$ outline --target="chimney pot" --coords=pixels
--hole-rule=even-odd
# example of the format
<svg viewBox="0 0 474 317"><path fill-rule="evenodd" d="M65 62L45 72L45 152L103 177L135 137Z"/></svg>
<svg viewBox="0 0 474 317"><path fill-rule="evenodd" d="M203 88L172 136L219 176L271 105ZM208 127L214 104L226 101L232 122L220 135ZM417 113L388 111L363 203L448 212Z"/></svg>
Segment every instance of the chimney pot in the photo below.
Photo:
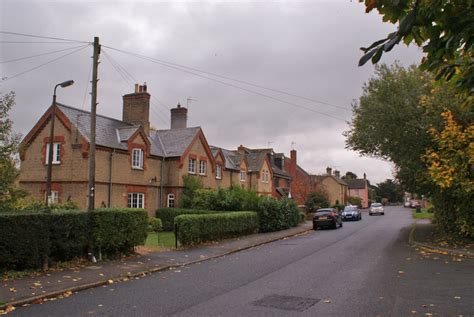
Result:
<svg viewBox="0 0 474 317"><path fill-rule="evenodd" d="M329 175L333 174L332 173L332 168L331 167L327 167L326 169L326 173Z"/></svg>
<svg viewBox="0 0 474 317"><path fill-rule="evenodd" d="M146 81L143 86L143 92L147 92L147 86Z"/></svg>
<svg viewBox="0 0 474 317"><path fill-rule="evenodd" d="M134 92L137 93L138 93L139 89L139 84L135 84L135 87Z"/></svg>

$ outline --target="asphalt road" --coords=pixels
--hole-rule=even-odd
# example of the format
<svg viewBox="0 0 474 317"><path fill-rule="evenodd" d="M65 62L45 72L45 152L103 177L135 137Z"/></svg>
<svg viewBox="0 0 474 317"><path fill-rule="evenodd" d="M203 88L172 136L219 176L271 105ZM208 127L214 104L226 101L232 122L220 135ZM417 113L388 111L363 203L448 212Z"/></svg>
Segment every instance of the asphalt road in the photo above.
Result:
<svg viewBox="0 0 474 317"><path fill-rule="evenodd" d="M407 245L407 239L412 221L409 211L399 207L386 207L385 216L369 216L364 212L362 222L344 222L344 227L336 230L320 230L268 244L214 260L155 274L136 280L119 283L81 292L67 298L17 309L13 315L26 316L169 316L358 316L474 316L474 261L440 254L427 254Z"/></svg>

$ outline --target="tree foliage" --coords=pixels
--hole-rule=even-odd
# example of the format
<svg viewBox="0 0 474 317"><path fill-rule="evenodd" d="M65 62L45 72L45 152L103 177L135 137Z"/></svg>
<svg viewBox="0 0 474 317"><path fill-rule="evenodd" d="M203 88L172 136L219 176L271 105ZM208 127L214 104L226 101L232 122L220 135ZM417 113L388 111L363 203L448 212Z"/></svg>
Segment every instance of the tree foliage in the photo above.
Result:
<svg viewBox="0 0 474 317"><path fill-rule="evenodd" d="M376 9L383 17L383 21L399 24L397 31L391 33L385 38L375 42L367 48L363 47L361 49L364 53L359 62L360 66L371 60L374 64L378 62L384 52L388 52L402 40L406 45L414 43L422 48L426 55L421 62L421 69L430 71L436 74L436 79L442 78L447 81L452 80L460 90L470 94L474 93L474 9L472 0L437 0L433 1L415 0L358 0L366 4L366 13Z"/></svg>
<svg viewBox="0 0 474 317"><path fill-rule="evenodd" d="M399 183L391 179L386 179L385 181L377 184L376 192L378 196L382 198L386 198L388 202L394 203L403 201L404 193Z"/></svg>
<svg viewBox="0 0 474 317"><path fill-rule="evenodd" d="M449 233L453 234L457 234L463 237L474 237L474 211L472 210L474 189L474 124L471 122L464 127L456 121L450 111L446 111L441 114L444 120L444 127L440 130L433 128L429 129L434 141L433 147L428 148L423 158L427 164L428 169L428 173L432 181L439 190L436 194L436 201L442 203L450 213L442 211L436 215L440 222L442 228Z"/></svg>
<svg viewBox="0 0 474 317"><path fill-rule="evenodd" d="M9 112L15 104L15 95L13 91L4 95L0 96L0 209L11 209L13 204L20 198L24 196L24 192L14 186L14 182L18 175L18 171L15 165L14 155L18 152L20 137L21 136L13 132L12 126L13 122L9 118Z"/></svg>
<svg viewBox="0 0 474 317"><path fill-rule="evenodd" d="M347 171L345 175L341 177L343 178L341 179L353 180L351 179L356 179L359 177L356 174L350 171Z"/></svg>

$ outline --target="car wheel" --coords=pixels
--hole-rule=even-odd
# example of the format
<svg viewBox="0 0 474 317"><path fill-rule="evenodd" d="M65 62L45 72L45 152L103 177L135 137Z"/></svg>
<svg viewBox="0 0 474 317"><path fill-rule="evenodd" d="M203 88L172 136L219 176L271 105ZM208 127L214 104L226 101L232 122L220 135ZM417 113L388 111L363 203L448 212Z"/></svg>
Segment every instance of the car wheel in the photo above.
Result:
<svg viewBox="0 0 474 317"><path fill-rule="evenodd" d="M370 216L372 216L372 213L369 213Z"/></svg>
<svg viewBox="0 0 474 317"><path fill-rule="evenodd" d="M313 226L313 230L317 230L319 228L317 226Z"/></svg>
<svg viewBox="0 0 474 317"><path fill-rule="evenodd" d="M340 227L343 227L343 222L341 220L340 225Z"/></svg>
<svg viewBox="0 0 474 317"><path fill-rule="evenodd" d="M359 218L359 220L362 220L362 215L360 215Z"/></svg>
<svg viewBox="0 0 474 317"><path fill-rule="evenodd" d="M384 215L384 212L382 212L381 215Z"/></svg>

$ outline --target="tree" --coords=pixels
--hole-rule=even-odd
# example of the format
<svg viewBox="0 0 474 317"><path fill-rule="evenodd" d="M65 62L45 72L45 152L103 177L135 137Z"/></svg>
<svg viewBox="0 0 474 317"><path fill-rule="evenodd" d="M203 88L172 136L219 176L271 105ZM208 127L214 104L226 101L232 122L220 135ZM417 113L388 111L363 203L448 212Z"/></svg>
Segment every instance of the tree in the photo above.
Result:
<svg viewBox="0 0 474 317"><path fill-rule="evenodd" d="M389 67L385 64L376 65L375 76L368 81L363 87L363 94L358 102L353 104L353 118L348 131L344 132L346 139L346 147L356 151L363 155L385 159L395 163L397 171L397 177L405 188L413 192L423 192L424 177L422 172L426 169L420 158L432 141L427 131L433 120L433 116L428 116L426 109L419 107L419 102L422 96L430 93L431 87L431 76L412 66L406 69L396 63Z"/></svg>
<svg viewBox="0 0 474 317"><path fill-rule="evenodd" d="M20 135L14 133L12 129L12 122L9 118L9 112L15 104L15 95L13 91L0 97L0 209L10 209L12 206L19 198L24 196L24 192L14 186L14 182L18 175L18 171L15 165L14 155L18 152L20 139Z"/></svg>
<svg viewBox="0 0 474 317"><path fill-rule="evenodd" d="M361 203L362 201L360 197L354 196L350 196L348 197L348 201L351 205L358 206L360 208L362 208L362 204Z"/></svg>
<svg viewBox="0 0 474 317"><path fill-rule="evenodd" d="M341 178L343 179L352 180L352 179L356 179L359 177L356 174L350 171L347 171L345 175Z"/></svg>
<svg viewBox="0 0 474 317"><path fill-rule="evenodd" d="M325 193L321 191L316 191L318 192L311 192L307 197L305 204L309 212L315 212L317 209L322 208L329 207L329 201L326 193Z"/></svg>
<svg viewBox="0 0 474 317"><path fill-rule="evenodd" d="M403 201L404 196L404 192L401 187L400 184L395 181L391 179L388 179L385 181L377 184L376 190L377 196L382 197L380 198L385 198L390 202L394 203Z"/></svg>
<svg viewBox="0 0 474 317"><path fill-rule="evenodd" d="M426 55L421 62L421 70L428 70L436 74L436 79L443 78L447 81L452 80L461 91L469 93L474 92L474 13L473 2L469 0L459 0L455 1L445 0L428 1L416 0L405 0L401 1L387 0L358 0L365 3L367 13L375 9L383 16L383 21L388 21L392 23L399 23L397 31L391 33L385 38L375 42L367 48L363 47L360 49L365 53L359 62L360 67L371 59L374 64L379 61L383 53L389 51L402 40L407 45L414 43L422 48Z"/></svg>
<svg viewBox="0 0 474 317"><path fill-rule="evenodd" d="M430 133L433 138L434 142L433 146L428 149L423 157L428 167L428 173L433 183L438 189L434 196L436 210L435 215L441 228L448 234L463 237L474 238L474 214L472 198L474 193L474 125L471 121L464 126L457 122L450 111L446 111L441 114L444 121L444 125L442 129L438 130L434 128L430 129Z"/></svg>

